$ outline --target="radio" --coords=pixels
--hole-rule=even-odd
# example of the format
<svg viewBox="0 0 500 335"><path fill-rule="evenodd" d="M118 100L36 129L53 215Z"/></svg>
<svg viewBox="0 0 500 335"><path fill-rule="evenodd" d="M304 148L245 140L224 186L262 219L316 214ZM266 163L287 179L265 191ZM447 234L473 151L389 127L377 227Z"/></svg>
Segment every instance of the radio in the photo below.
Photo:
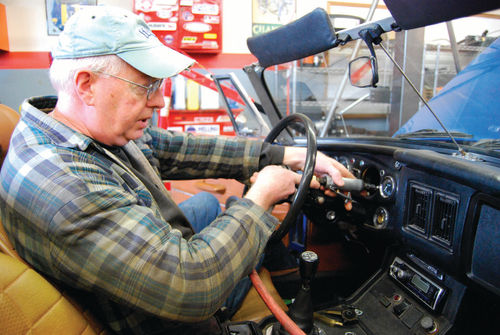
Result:
<svg viewBox="0 0 500 335"><path fill-rule="evenodd" d="M438 309L446 294L446 288L439 285L427 277L398 257L395 257L389 269L389 275L403 286L417 299L434 311Z"/></svg>

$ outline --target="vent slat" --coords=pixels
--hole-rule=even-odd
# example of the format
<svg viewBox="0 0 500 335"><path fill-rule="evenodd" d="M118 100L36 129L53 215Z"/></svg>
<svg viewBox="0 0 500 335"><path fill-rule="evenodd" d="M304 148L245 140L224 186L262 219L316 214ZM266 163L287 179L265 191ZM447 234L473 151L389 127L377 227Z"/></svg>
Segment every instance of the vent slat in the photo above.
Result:
<svg viewBox="0 0 500 335"><path fill-rule="evenodd" d="M420 232L425 234L428 226L429 217L430 211L430 207L432 196L432 192L431 190L414 185L410 185L410 194L409 201L410 199L409 216L409 220L408 224L411 228L415 229Z"/></svg>
<svg viewBox="0 0 500 335"><path fill-rule="evenodd" d="M435 201L435 208L434 217L432 223L431 234L431 238L435 239L440 242L446 244L447 246L451 246L453 237L453 233L455 225L456 213L458 206L458 200L450 197L444 194L437 193Z"/></svg>

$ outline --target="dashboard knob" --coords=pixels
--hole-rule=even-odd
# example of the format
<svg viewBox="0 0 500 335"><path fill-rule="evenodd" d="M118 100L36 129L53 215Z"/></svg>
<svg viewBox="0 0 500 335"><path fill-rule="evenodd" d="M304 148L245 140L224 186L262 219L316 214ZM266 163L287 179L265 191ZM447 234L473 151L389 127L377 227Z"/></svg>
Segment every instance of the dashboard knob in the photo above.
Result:
<svg viewBox="0 0 500 335"><path fill-rule="evenodd" d="M326 213L326 216L327 220L332 221L336 219L336 215L335 211L331 210Z"/></svg>
<svg viewBox="0 0 500 335"><path fill-rule="evenodd" d="M389 222L389 213L387 209L383 207L378 207L375 211L372 221L373 223L373 227L378 229L382 229L386 228Z"/></svg>
<svg viewBox="0 0 500 335"><path fill-rule="evenodd" d="M437 326L435 322L432 318L428 316L424 316L420 321L420 325L424 331L428 334L432 334L436 332L437 328Z"/></svg>
<svg viewBox="0 0 500 335"><path fill-rule="evenodd" d="M409 278L413 275L407 271L401 270L403 269L398 269L396 273L397 278L400 280L404 280L411 279Z"/></svg>

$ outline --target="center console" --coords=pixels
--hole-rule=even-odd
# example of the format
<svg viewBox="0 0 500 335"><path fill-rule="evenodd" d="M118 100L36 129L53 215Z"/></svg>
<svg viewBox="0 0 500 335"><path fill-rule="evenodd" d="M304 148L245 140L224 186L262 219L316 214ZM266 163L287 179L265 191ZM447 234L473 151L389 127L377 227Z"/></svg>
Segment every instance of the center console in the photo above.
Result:
<svg viewBox="0 0 500 335"><path fill-rule="evenodd" d="M465 287L418 258L409 252L408 254L392 256L386 268L379 271L343 305L330 307L315 313L315 325L321 329L325 334L360 335L382 334L386 335L395 334L425 335L434 334L446 334L451 327L457 313L456 309L465 291ZM354 318L348 319L344 318L342 313L353 311Z"/></svg>

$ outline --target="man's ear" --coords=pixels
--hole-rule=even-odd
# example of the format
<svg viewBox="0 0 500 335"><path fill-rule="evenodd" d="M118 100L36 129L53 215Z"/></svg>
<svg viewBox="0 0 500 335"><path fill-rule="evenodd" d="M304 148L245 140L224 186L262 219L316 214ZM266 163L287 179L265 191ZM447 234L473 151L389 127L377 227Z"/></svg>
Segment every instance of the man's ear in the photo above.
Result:
<svg viewBox="0 0 500 335"><path fill-rule="evenodd" d="M95 100L94 93L95 85L94 87L95 82L95 78L91 72L87 70L81 70L76 73L74 78L75 88L76 92L82 101L89 106L93 106Z"/></svg>

